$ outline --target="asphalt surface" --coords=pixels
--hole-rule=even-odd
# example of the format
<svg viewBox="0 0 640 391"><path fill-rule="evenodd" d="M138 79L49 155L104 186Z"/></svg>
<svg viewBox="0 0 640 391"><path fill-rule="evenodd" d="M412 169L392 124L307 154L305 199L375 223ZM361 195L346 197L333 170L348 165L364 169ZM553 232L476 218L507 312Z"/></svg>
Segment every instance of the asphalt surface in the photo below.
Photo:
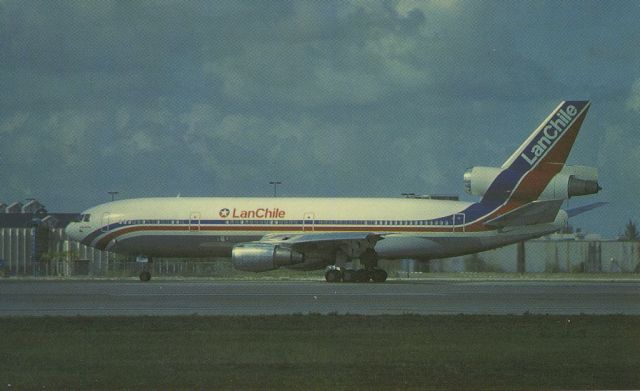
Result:
<svg viewBox="0 0 640 391"><path fill-rule="evenodd" d="M153 316L176 315L260 315L321 313L378 315L383 314L561 314L627 314L640 315L640 283L628 282L492 282L392 281L382 284L333 284L317 281L306 282L170 281L155 280L148 283L128 281L0 281L0 316L79 316L149 315Z"/></svg>

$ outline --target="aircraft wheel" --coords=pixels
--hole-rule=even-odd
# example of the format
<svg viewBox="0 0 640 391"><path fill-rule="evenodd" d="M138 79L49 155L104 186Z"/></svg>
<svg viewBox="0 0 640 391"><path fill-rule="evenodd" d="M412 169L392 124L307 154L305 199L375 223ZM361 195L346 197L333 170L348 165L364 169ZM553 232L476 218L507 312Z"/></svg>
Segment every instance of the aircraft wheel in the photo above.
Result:
<svg viewBox="0 0 640 391"><path fill-rule="evenodd" d="M325 278L327 282L332 283L340 282L342 279L342 272L338 270L334 269L330 270L328 270L325 274Z"/></svg>
<svg viewBox="0 0 640 391"><path fill-rule="evenodd" d="M385 282L388 276L387 272L385 270L379 269L375 269L372 273L372 280L375 282Z"/></svg>
<svg viewBox="0 0 640 391"><path fill-rule="evenodd" d="M139 276L140 280L144 282L146 282L150 280L151 278L151 273L147 271L142 271Z"/></svg>
<svg viewBox="0 0 640 391"><path fill-rule="evenodd" d="M354 270L348 269L343 271L343 282L347 282L348 283L352 282L356 282L356 271Z"/></svg>
<svg viewBox="0 0 640 391"><path fill-rule="evenodd" d="M371 276L368 270L364 269L361 269L356 271L356 275L355 280L358 282L369 282Z"/></svg>

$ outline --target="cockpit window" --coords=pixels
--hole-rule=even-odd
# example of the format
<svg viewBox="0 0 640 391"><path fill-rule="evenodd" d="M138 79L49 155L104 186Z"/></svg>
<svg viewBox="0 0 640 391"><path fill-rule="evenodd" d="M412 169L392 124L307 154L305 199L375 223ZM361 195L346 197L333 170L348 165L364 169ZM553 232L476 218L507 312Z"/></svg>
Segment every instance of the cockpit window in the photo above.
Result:
<svg viewBox="0 0 640 391"><path fill-rule="evenodd" d="M91 216L90 214L86 214L84 216L83 214L83 218L82 221L85 222L90 222L90 218Z"/></svg>

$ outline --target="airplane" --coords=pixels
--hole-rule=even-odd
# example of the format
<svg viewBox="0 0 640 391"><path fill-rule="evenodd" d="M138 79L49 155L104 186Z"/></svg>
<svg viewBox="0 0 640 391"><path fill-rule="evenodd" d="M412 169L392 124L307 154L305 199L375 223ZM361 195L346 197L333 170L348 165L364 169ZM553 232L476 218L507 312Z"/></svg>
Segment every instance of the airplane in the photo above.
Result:
<svg viewBox="0 0 640 391"><path fill-rule="evenodd" d="M471 254L550 234L564 228L569 214L560 205L570 197L597 194L600 190L597 169L583 166L570 166L565 163L590 106L590 101L562 101L500 167L473 167L464 173L464 187L468 194L481 197L479 202L465 202L454 200L410 198L307 198L191 197L127 199L102 204L84 211L78 221L68 225L66 232L70 238L97 249L130 255L151 261L155 257L231 257L234 268L244 271L262 272L283 267L300 270L326 269L325 278L327 282L384 282L389 274L378 266L378 259L415 259L421 261ZM146 265L139 275L142 281L151 280L150 268ZM355 270L349 267L358 258L363 268Z"/></svg>

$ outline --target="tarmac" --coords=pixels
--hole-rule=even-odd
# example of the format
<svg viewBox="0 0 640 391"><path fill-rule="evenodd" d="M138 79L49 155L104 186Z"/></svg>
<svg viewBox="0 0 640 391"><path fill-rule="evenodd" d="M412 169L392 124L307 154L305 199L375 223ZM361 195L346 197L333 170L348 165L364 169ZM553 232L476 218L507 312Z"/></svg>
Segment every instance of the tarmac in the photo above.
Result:
<svg viewBox="0 0 640 391"><path fill-rule="evenodd" d="M441 314L482 314L493 315L516 314L617 314L640 315L640 283L599 281L591 282L534 281L514 282L389 281L382 284L371 283L361 284L329 283L318 281L187 281L155 280L149 282L100 280L80 281L0 280L0 316L142 316L233 315L325 314L395 315L400 314L434 315Z"/></svg>

